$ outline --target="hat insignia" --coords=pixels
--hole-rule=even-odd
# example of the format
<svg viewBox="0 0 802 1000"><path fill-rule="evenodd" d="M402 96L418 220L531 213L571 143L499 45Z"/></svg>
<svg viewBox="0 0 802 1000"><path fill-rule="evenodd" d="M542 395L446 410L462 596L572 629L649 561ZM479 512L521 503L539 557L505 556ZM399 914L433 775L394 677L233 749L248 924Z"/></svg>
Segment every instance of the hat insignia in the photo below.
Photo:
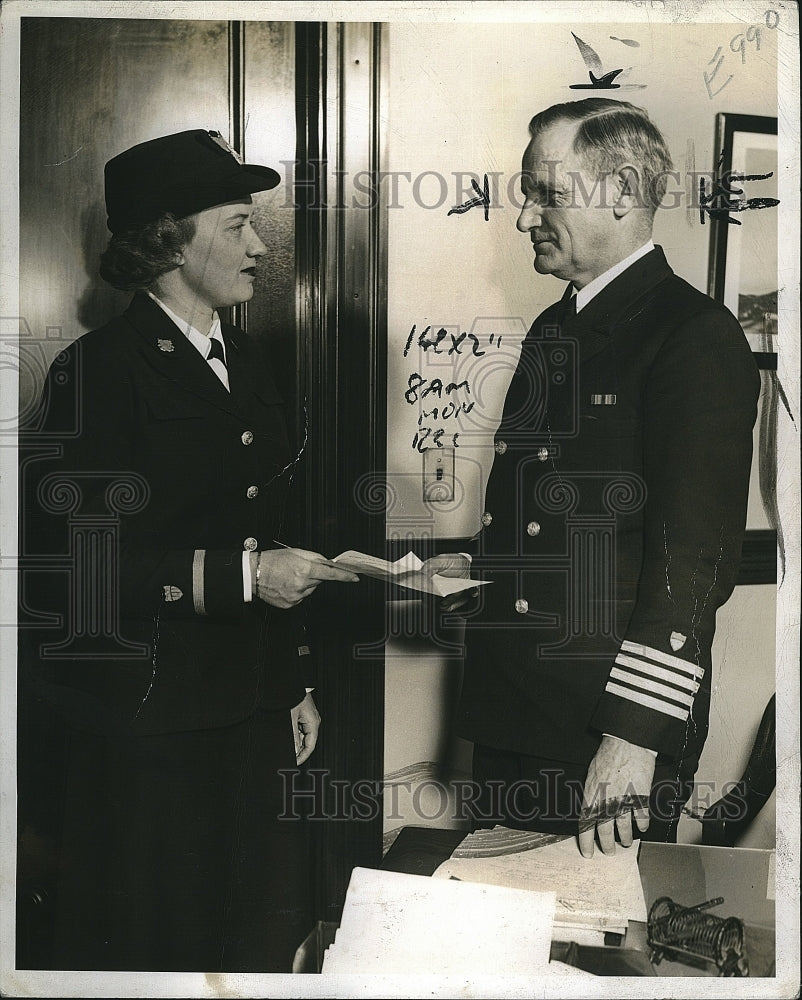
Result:
<svg viewBox="0 0 802 1000"><path fill-rule="evenodd" d="M157 339L158 348L163 352L168 353L175 351L175 347L172 340L168 339L161 339Z"/></svg>
<svg viewBox="0 0 802 1000"><path fill-rule="evenodd" d="M238 153L234 151L222 137L219 132L211 131L209 133L211 139L219 146L232 156L234 157L237 162L241 165L243 164L243 159Z"/></svg>

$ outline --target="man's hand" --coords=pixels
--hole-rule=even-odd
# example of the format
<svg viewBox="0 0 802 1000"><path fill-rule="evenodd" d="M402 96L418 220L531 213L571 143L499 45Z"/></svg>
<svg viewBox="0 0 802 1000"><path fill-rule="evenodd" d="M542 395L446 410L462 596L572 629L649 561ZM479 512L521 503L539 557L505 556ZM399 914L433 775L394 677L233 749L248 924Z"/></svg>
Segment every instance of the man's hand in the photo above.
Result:
<svg viewBox="0 0 802 1000"><path fill-rule="evenodd" d="M296 548L261 551L256 557L254 571L254 595L268 604L281 609L287 609L298 604L312 593L322 581L347 582L358 582L359 576L339 567L318 553Z"/></svg>
<svg viewBox="0 0 802 1000"><path fill-rule="evenodd" d="M655 757L649 750L609 736L603 736L599 748L590 764L584 788L583 805L579 828L579 850L584 857L593 857L594 838L597 833L601 850L606 854L615 852L614 822L623 846L630 846L633 841L632 819L633 815L639 831L644 833L649 825L648 802L655 766Z"/></svg>
<svg viewBox="0 0 802 1000"><path fill-rule="evenodd" d="M432 557L425 561L420 572L430 577L436 574L446 577L469 579L470 575L471 560L462 553L448 553ZM460 592L441 599L440 609L444 612L451 612L457 610L465 605L478 594L478 587L471 590Z"/></svg>
<svg viewBox="0 0 802 1000"><path fill-rule="evenodd" d="M307 693L303 701L291 709L292 728L295 741L296 761L299 765L305 762L312 753L316 745L321 719L311 694Z"/></svg>

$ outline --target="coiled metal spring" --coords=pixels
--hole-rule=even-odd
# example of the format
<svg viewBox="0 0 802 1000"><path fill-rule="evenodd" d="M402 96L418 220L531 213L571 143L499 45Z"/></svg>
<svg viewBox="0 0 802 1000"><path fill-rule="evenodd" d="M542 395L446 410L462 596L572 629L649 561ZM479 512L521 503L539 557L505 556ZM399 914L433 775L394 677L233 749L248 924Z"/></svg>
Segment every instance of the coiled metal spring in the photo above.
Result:
<svg viewBox="0 0 802 1000"><path fill-rule="evenodd" d="M723 896L692 907L686 907L676 903L669 897L659 897L650 908L648 919L648 943L651 950L651 961L658 965L663 957L675 960L682 955L704 960L717 966L720 976L740 976L749 975L744 946L744 929L742 921L734 917L722 918L703 911L723 903Z"/></svg>

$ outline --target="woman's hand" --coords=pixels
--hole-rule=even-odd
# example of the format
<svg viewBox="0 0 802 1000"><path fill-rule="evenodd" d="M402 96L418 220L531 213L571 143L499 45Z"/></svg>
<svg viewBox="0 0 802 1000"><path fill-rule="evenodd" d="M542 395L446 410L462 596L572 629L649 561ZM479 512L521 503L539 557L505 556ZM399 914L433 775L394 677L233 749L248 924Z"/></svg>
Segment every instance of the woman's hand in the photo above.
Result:
<svg viewBox="0 0 802 1000"><path fill-rule="evenodd" d="M282 609L294 607L311 594L321 582L327 581L349 583L358 582L359 578L356 574L341 568L318 553L297 548L284 548L273 550L264 550L256 556L254 572L254 595L269 605Z"/></svg>
<svg viewBox="0 0 802 1000"><path fill-rule="evenodd" d="M292 727L295 740L296 762L300 765L308 759L316 746L321 719L311 694L307 693L303 701L291 710Z"/></svg>

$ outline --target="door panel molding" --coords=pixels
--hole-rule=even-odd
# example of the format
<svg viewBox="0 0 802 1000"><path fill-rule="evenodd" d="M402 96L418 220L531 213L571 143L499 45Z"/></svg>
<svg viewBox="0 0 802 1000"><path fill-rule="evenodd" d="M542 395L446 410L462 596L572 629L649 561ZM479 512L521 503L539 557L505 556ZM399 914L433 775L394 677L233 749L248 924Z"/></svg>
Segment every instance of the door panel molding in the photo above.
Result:
<svg viewBox="0 0 802 1000"><path fill-rule="evenodd" d="M384 152L382 103L383 61L381 24L350 23L296 24L298 155L296 180L297 226L298 325L309 426L305 487L307 536L309 547L332 557L347 548L382 555L385 544L386 410L386 207L377 182ZM318 702L323 718L321 755L313 766L326 772L317 782L324 814L335 819L317 826L318 914L322 919L338 919L353 866L377 864L381 858L384 701L384 591L362 580L358 585L320 587L311 605L321 638ZM372 178L375 196L359 207L350 196L350 180L359 171ZM360 819L351 807L350 792L356 782L373 791L371 815ZM350 783L344 790L330 787L328 779Z"/></svg>

